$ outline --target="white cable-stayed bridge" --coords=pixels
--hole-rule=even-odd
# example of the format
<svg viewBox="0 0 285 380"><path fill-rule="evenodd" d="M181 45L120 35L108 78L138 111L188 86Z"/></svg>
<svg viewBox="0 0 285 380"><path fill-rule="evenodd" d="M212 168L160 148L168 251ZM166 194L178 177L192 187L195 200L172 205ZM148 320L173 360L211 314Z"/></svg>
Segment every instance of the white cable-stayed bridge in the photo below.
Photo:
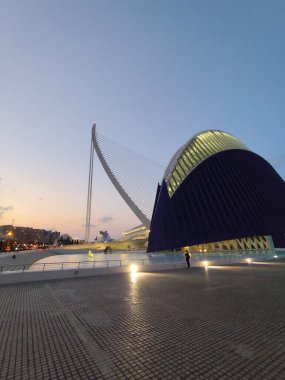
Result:
<svg viewBox="0 0 285 380"><path fill-rule="evenodd" d="M89 173L87 202L85 240L86 242L90 243L90 224L92 204L93 173L94 159L94 153L95 151L106 173L114 186L124 200L145 227L149 229L158 182L160 182L163 174L163 167L162 165L103 135L97 131L95 123L92 128L90 152Z"/></svg>

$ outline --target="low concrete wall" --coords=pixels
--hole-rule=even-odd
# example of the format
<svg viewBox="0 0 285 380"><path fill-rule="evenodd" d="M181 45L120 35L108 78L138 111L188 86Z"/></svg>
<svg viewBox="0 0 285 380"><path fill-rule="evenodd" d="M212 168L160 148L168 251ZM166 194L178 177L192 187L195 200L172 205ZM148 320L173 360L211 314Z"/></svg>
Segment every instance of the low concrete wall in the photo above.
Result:
<svg viewBox="0 0 285 380"><path fill-rule="evenodd" d="M93 276L114 274L119 273L131 273L130 265L126 266L85 269L72 269L56 270L34 271L24 271L4 272L0 273L0 285L17 283L50 280L62 279ZM230 256L228 257L217 257L214 259L210 259L192 258L191 263L191 267L197 267L214 266L236 264L251 264L251 262L261 261L265 261L264 257L253 258L237 257ZM137 272L148 272L169 270L186 268L186 262L161 263L140 265L136 264Z"/></svg>
<svg viewBox="0 0 285 380"><path fill-rule="evenodd" d="M59 249L73 250L84 249L94 249L103 250L107 247L105 246L109 246L114 250L140 250L140 249L145 251L147 242L146 241L134 240L122 240L122 241L100 242L102 243L93 242L89 244L82 244L68 245L61 247L56 247Z"/></svg>
<svg viewBox="0 0 285 380"><path fill-rule="evenodd" d="M120 267L109 267L89 269L75 269L56 270L34 271L24 271L4 272L0 274L0 285L27 282L72 278L85 277L93 276L114 274L123 273L131 273L130 266L124 266ZM137 265L137 272L146 272L168 270L176 269L185 267L185 263L158 263L160 264Z"/></svg>

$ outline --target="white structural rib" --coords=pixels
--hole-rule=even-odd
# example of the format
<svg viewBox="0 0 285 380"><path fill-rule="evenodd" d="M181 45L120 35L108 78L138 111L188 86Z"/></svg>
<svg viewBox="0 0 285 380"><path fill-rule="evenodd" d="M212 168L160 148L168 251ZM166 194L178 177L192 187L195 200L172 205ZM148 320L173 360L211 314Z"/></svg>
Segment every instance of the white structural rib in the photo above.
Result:
<svg viewBox="0 0 285 380"><path fill-rule="evenodd" d="M86 215L85 234L85 242L89 244L90 242L90 223L91 211L92 191L93 171L93 165L94 151L92 137L91 139L90 155L89 172L88 190L87 199L87 208Z"/></svg>
<svg viewBox="0 0 285 380"><path fill-rule="evenodd" d="M108 163L105 159L103 154L98 143L97 137L96 134L96 124L94 124L92 128L92 139L94 148L101 163L104 169L111 181L114 186L124 200L134 213L146 228L150 228L150 221L147 217L138 207L126 192L118 181L113 173L109 167Z"/></svg>

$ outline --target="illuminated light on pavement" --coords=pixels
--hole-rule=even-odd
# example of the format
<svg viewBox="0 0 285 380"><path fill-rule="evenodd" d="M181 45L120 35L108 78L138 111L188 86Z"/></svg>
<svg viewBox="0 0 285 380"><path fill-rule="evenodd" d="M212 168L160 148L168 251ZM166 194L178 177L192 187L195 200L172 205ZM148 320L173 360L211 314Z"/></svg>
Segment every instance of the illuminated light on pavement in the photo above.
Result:
<svg viewBox="0 0 285 380"><path fill-rule="evenodd" d="M132 283L136 283L138 277L138 273L136 272L131 272L130 275L131 281Z"/></svg>
<svg viewBox="0 0 285 380"><path fill-rule="evenodd" d="M137 273L138 269L138 266L135 264L131 264L130 267L130 272L133 273Z"/></svg>
<svg viewBox="0 0 285 380"><path fill-rule="evenodd" d="M135 264L131 264L130 267L131 282L135 283L137 281L138 273L138 266Z"/></svg>

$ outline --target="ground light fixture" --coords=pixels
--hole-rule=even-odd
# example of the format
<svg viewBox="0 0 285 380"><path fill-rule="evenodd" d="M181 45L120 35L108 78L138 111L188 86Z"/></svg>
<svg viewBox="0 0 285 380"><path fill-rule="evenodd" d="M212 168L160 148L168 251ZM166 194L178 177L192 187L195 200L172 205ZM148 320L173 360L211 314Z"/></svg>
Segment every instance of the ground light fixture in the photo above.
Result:
<svg viewBox="0 0 285 380"><path fill-rule="evenodd" d="M137 281L138 271L138 266L135 264L131 264L130 267L131 282L135 283Z"/></svg>
<svg viewBox="0 0 285 380"><path fill-rule="evenodd" d="M204 260L206 261L202 261L204 262L202 263L206 271L208 270L208 264L209 264L207 260Z"/></svg>
<svg viewBox="0 0 285 380"><path fill-rule="evenodd" d="M133 273L137 273L138 269L138 266L135 264L131 264L130 267L130 272Z"/></svg>

